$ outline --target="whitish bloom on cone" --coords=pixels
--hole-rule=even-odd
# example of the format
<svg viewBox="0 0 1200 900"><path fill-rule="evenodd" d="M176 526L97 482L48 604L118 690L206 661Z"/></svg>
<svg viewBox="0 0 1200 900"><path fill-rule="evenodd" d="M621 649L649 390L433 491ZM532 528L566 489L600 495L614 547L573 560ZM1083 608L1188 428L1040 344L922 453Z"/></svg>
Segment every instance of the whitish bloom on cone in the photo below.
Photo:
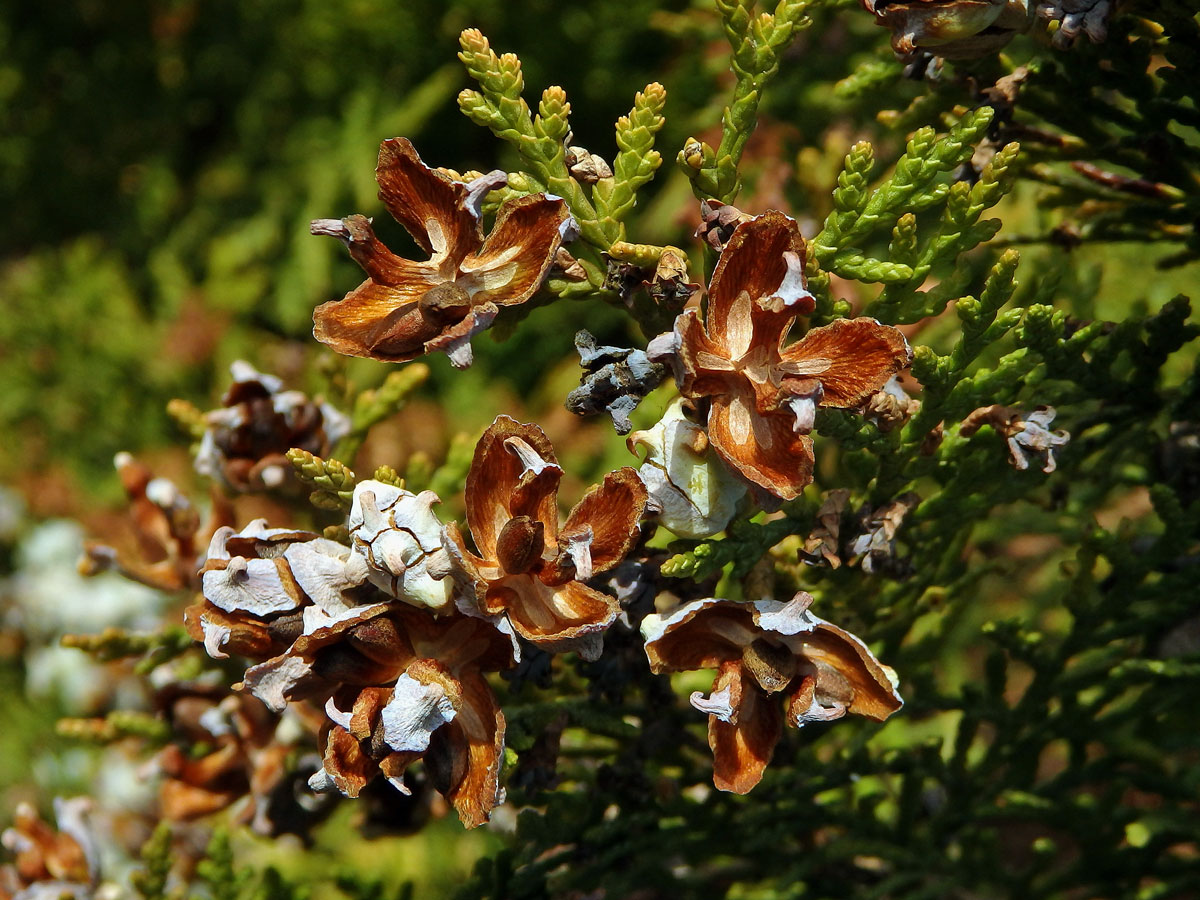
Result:
<svg viewBox="0 0 1200 900"><path fill-rule="evenodd" d="M1042 472L1049 474L1056 470L1055 449L1066 445L1071 437L1065 430L1050 431L1048 427L1057 414L1052 406L1040 406L1034 412L1027 415L1019 423L1016 431L1007 438L1013 465L1019 470L1027 469L1030 459L1042 461Z"/></svg>
<svg viewBox="0 0 1200 900"><path fill-rule="evenodd" d="M329 721L322 735L323 768L308 782L314 790L336 790L355 798L368 782L381 774L404 792L403 771L417 759L423 759L432 782L455 808L467 828L484 823L503 795L498 781L504 746L504 717L483 673L510 667L515 659L512 639L484 618L451 614L436 617L409 604L389 602L355 609L335 617L305 616L305 630L282 655L248 669L244 681L245 687L274 711L283 711L291 701L308 700L324 705Z"/></svg>
<svg viewBox="0 0 1200 900"><path fill-rule="evenodd" d="M369 576L365 560L343 545L309 532L267 528L265 519L257 519L239 533L226 526L214 533L202 574L203 599L186 610L185 618L192 638L202 641L212 658L223 658L231 652L254 659L265 659L282 651L300 631L304 610L315 608L326 616L337 616L367 601L361 589Z"/></svg>
<svg viewBox="0 0 1200 900"><path fill-rule="evenodd" d="M880 663L859 638L807 612L813 597L801 591L789 602L770 600L745 603L713 598L689 602L668 616L649 615L641 626L651 670L656 673L708 669L719 671L708 698L696 691L691 697L692 706L709 715L709 743L714 755L714 784L718 789L745 794L758 783L779 739L784 721L792 727L837 719L850 712L882 721L902 707L894 671Z"/></svg>
<svg viewBox="0 0 1200 900"><path fill-rule="evenodd" d="M1035 10L1038 18L1048 21L1057 20L1061 25L1052 40L1055 46L1061 48L1071 46L1082 32L1094 43L1102 42L1107 37L1107 20L1116 4L1111 0L1039 0Z"/></svg>
<svg viewBox="0 0 1200 900"><path fill-rule="evenodd" d="M425 491L417 495L398 487L377 481L365 481L356 484L348 525L352 538L354 552L366 560L369 581L391 596L412 604L438 610L448 607L453 595L453 581L445 577L448 572L448 556L442 545L443 525L432 510L432 505L441 501L433 491Z"/></svg>
<svg viewBox="0 0 1200 900"><path fill-rule="evenodd" d="M1005 437L1013 466L1020 471L1026 470L1031 460L1042 462L1042 471L1048 475L1056 470L1055 450L1066 445L1070 439L1069 433L1063 430L1050 431L1048 427L1056 416L1055 408L1047 406L1038 406L1033 413L1026 414L1018 409L997 405L976 409L964 419L960 426L959 432L962 437L971 437L984 425L989 425Z"/></svg>
<svg viewBox="0 0 1200 900"><path fill-rule="evenodd" d="M247 362L238 360L231 365L232 383L222 399L222 407L203 414L206 427L194 463L197 472L214 479L235 491L246 492L280 487L291 477L292 467L285 455L289 449L298 448L323 457L350 431L350 419L328 403L314 401L301 391L283 389L282 381L277 377L259 372Z"/></svg>
<svg viewBox="0 0 1200 900"><path fill-rule="evenodd" d="M709 537L723 530L734 516L740 502L747 492L744 483L733 475L709 445L706 429L686 418L683 399L678 399L669 406L661 420L650 429L632 433L626 441L632 453L641 445L649 450L638 474L647 488L650 499L648 506L662 525L681 537L695 539Z"/></svg>

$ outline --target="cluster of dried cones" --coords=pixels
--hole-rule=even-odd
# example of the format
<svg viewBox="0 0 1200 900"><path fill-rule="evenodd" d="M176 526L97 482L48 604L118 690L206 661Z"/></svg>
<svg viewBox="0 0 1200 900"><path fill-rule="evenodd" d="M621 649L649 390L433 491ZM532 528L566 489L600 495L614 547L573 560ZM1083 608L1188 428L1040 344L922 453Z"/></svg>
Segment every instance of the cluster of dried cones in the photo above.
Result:
<svg viewBox="0 0 1200 900"><path fill-rule="evenodd" d="M500 416L478 443L466 485L468 539L455 524L443 525L431 510L438 497L378 481L359 482L347 523L350 547L310 533L268 528L260 519L238 533L227 527L215 533L203 571L203 598L186 613L189 630L217 658L234 653L257 662L245 671L243 686L275 712L305 701L323 708L322 767L309 786L355 796L378 775L405 792L404 773L417 760L469 827L483 823L502 795L499 779L505 721L485 675L515 665L525 643L552 652L573 651L590 660L600 656L603 634L618 618L618 600L596 588L596 579L623 560L638 539L649 494L631 467L610 474L582 498L560 526L556 493L562 471L542 430ZM788 604L764 601L752 606L711 598L687 604L665 619L647 618L647 653L655 671L717 667L721 672L712 697L696 705L711 715L718 787L744 792L758 782L784 720L767 697L783 692L788 723L797 726L855 711L881 720L901 706L892 676L855 637L808 614L804 595Z"/></svg>
<svg viewBox="0 0 1200 900"><path fill-rule="evenodd" d="M55 811L58 829L43 821L30 805L22 803L16 808L13 824L0 835L0 843L15 856L11 864L0 867L0 900L82 900L93 896L98 883L98 855L87 820L90 800L80 797L68 800L55 800Z"/></svg>
<svg viewBox="0 0 1200 900"><path fill-rule="evenodd" d="M814 308L804 280L805 246L794 220L775 212L731 223L709 291L706 316L689 309L646 353L674 372L683 398L657 433L641 432L630 443L651 447L642 475L628 467L608 474L560 523L557 494L562 473L550 442L538 427L500 416L479 440L465 486L466 532L433 512L438 496L378 480L358 483L347 522L348 544L255 521L241 530L216 528L202 570L202 598L186 613L189 630L215 658L234 654L253 660L242 686L276 713L300 702L323 708L322 766L310 786L356 796L378 775L405 791L404 773L416 760L469 827L482 823L499 800L505 721L485 675L516 664L524 645L596 659L620 608L598 579L628 556L653 518L690 535L712 535L726 526L749 488L763 505L793 498L812 480L814 415L818 406L860 407L910 362L910 349L900 332L869 319L839 320L787 344L787 332ZM493 174L464 185L422 164L407 140L385 141L377 169L383 202L431 258L421 263L400 259L378 242L364 217L314 223L314 232L340 237L370 277L343 300L317 309L315 335L341 352L397 362L444 349L459 366L470 362L470 337L491 322L500 307L522 303L537 289L574 227L562 201L538 195L504 203L486 239L480 224L480 202L502 179ZM797 726L856 712L882 720L901 706L892 675L855 637L809 614L807 594L786 603L764 600L752 606L708 597L646 621L647 654L655 672L712 667L720 671L712 696L693 702L710 717L718 787L744 792L758 782L784 721ZM703 513L698 478L680 479L683 454L691 454L692 475L701 470L723 502ZM783 713L769 697L785 699Z"/></svg>
<svg viewBox="0 0 1200 900"><path fill-rule="evenodd" d="M684 310L672 330L649 343L648 360L672 366L680 391L706 420L708 436L719 457L754 489L760 499L793 499L813 478L812 428L817 407L859 408L911 362L911 350L900 331L867 318L848 319L808 330L790 345L786 338L798 319L812 312L815 304L805 282L806 246L795 221L775 210L754 218L725 207L717 213L732 213L706 230L706 240L722 250L708 290L707 312L702 320L697 309ZM377 171L381 200L431 258L423 263L400 259L377 240L364 216L314 222L313 231L340 237L370 277L341 301L323 304L315 313L314 335L339 352L389 361L409 360L434 350L446 350L457 365L470 364L469 338L492 321L498 307L523 304L536 291L566 238L575 232L563 202L536 195L503 203L490 236L482 237L479 208L483 195L500 182L496 172L464 185L423 164L407 140L395 139L382 144Z"/></svg>
<svg viewBox="0 0 1200 900"><path fill-rule="evenodd" d="M673 373L681 396L654 428L629 435L629 448L648 447L644 464L610 472L559 522L558 491L563 472L542 429L500 415L479 440L464 488L467 531L438 519L434 492L412 493L398 480L358 482L345 526L320 535L254 521L239 530L217 517L205 529L138 471L133 495L162 526L163 586L198 587L203 596L185 612L189 632L217 660L235 655L251 661L239 687L276 715L295 708L320 731L320 766L308 786L357 798L379 777L407 794L406 772L416 763L469 827L482 824L502 797L505 719L486 675L515 666L530 647L596 660L622 608L602 576L627 558L657 524L685 538L714 536L740 514L795 499L813 481L815 418L820 407L858 410L885 430L910 418L916 406L895 382L912 360L903 334L870 318L841 319L788 339L815 309L805 279L806 247L795 221L775 210L756 217L710 204L702 236L720 253L703 311L687 309L641 353L581 344L581 355L630 370L605 372L605 399L619 427L645 386L613 399L635 368ZM314 335L340 352L396 362L441 349L460 367L471 362L470 340L504 307L524 303L536 291L576 230L563 201L538 194L504 202L489 236L482 235L480 203L504 178L497 172L464 184L424 165L406 139L384 142L377 172L385 205L431 258L414 262L397 257L378 241L364 216L315 222L312 231L341 238L369 278L343 300L318 307ZM857 637L811 614L812 597L802 591L789 600L659 599L659 611L640 622L652 672L716 669L712 692L692 694L692 706L708 715L716 787L744 794L758 783L786 724L797 727L854 713L882 721L902 706L894 675ZM245 368L221 411L206 416L200 466L234 491L272 487L281 432L324 449L348 426L337 413ZM268 719L226 697L204 716L228 726L213 755L197 760L163 757L177 805L195 815L231 802L220 781L232 772L258 798L269 788L264 770L277 769ZM1049 453L1053 438L1029 437L1029 423L1006 417L1002 428L1012 447ZM872 561L893 537L903 510L867 530L885 536L852 552ZM187 570L188 546L211 536L199 575ZM814 533L813 561L837 543Z"/></svg>

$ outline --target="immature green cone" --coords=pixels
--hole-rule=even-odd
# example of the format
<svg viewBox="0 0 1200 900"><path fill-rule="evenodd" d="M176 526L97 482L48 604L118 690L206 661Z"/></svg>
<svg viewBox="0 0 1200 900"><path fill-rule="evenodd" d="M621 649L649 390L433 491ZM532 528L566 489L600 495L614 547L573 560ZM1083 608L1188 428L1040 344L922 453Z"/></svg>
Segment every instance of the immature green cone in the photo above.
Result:
<svg viewBox="0 0 1200 900"><path fill-rule="evenodd" d="M630 433L626 442L632 453L641 445L648 449L644 463L637 473L647 487L650 498L648 505L657 520L676 535L686 538L707 538L723 530L736 513L747 489L720 460L709 444L705 429L684 416L682 397L673 402L660 421L652 429Z"/></svg>
<svg viewBox="0 0 1200 900"><path fill-rule="evenodd" d="M432 491L425 491L418 495L382 481L364 481L355 486L348 527L355 552L366 560L369 580L389 595L413 605L438 610L448 607L453 594L453 584L445 575L448 571L448 559L442 545L442 523L431 508L441 500Z"/></svg>

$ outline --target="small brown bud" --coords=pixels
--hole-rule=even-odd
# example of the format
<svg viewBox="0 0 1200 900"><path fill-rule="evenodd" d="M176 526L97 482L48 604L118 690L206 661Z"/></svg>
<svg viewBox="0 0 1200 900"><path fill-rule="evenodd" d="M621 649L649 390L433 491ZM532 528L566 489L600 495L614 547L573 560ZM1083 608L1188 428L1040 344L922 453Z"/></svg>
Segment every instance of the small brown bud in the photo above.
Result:
<svg viewBox="0 0 1200 900"><path fill-rule="evenodd" d="M936 452L940 446L944 438L944 424L940 421L925 437L922 442L919 449L920 455L929 456Z"/></svg>
<svg viewBox="0 0 1200 900"><path fill-rule="evenodd" d="M565 249L560 247L556 253L554 263L554 273L572 281L586 281L588 276L586 271L576 258Z"/></svg>
<svg viewBox="0 0 1200 900"><path fill-rule="evenodd" d="M583 147L571 146L566 149L565 160L571 174L576 180L582 183L591 185L604 178L613 178L613 172L611 168L603 158L596 154L592 154Z"/></svg>
<svg viewBox="0 0 1200 900"><path fill-rule="evenodd" d="M741 222L750 220L752 217L733 206L714 200L705 200L700 203L701 223L694 235L703 240L718 252L722 251L736 228Z"/></svg>

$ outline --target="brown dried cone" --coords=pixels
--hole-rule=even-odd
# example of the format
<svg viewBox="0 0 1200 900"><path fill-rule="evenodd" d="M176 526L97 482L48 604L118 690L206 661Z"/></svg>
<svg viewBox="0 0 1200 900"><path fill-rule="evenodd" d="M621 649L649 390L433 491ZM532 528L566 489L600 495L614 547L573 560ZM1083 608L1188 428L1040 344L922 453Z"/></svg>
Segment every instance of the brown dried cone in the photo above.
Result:
<svg viewBox="0 0 1200 900"><path fill-rule="evenodd" d="M901 57L911 57L919 50L925 50L948 59L973 59L995 52L1009 42L1015 34L1026 31L1033 20L1030 0L861 0L863 8L875 16L877 24L892 31L892 48Z"/></svg>
<svg viewBox="0 0 1200 900"><path fill-rule="evenodd" d="M897 376L892 376L882 388L871 395L864 404L862 411L864 417L875 424L882 432L888 432L906 423L920 408L920 401L909 396L904 390Z"/></svg>
<svg viewBox="0 0 1200 900"><path fill-rule="evenodd" d="M601 485L593 487L571 511L563 527L559 527L557 493L562 473L549 440L538 426L499 416L478 442L465 487L466 518L476 549L472 553L456 524L447 525L445 545L450 554L459 580L482 614L505 615L520 636L554 652L574 650L587 659L599 657L604 633L619 612L617 600L582 583L618 564L635 544L647 497L646 488L630 466L608 474Z"/></svg>
<svg viewBox="0 0 1200 900"><path fill-rule="evenodd" d="M861 532L850 545L850 553L867 573L896 571L896 535L908 513L919 505L921 498L914 492L906 492L890 502L872 510L869 506L862 509L859 514Z"/></svg>
<svg viewBox="0 0 1200 900"><path fill-rule="evenodd" d="M783 722L795 727L838 719L848 712L883 721L902 706L893 670L879 662L859 638L807 612L812 596L800 591L790 602L764 600L746 604L722 599L703 599L686 604L668 616L652 615L643 620L642 629L651 670L656 673L714 668L718 671L710 697L694 691L690 699L695 708L709 714L709 743L714 755L714 784L718 789L743 794L757 785L781 735Z"/></svg>
<svg viewBox="0 0 1200 900"><path fill-rule="evenodd" d="M260 373L243 360L231 365L232 384L222 399L222 408L203 414L206 426L195 461L195 470L240 493L281 487L291 477L292 466L285 454L292 448L302 449L319 456L327 456L337 442L349 432L350 422L346 416L328 404L315 402L299 391L283 391L279 378Z"/></svg>
<svg viewBox="0 0 1200 900"><path fill-rule="evenodd" d="M85 541L84 555L80 562L80 571L87 576L114 569L130 579L160 590L171 591L196 588L199 584L199 566L198 549L208 542L215 530L232 522L232 507L214 491L211 514L202 526L198 512L172 482L164 478L156 478L148 467L127 453L118 453L114 463L129 501L129 511L141 558L136 560L109 545L96 541Z"/></svg>
<svg viewBox="0 0 1200 900"><path fill-rule="evenodd" d="M252 821L256 831L269 834L274 831L268 815L270 796L287 775L286 760L292 748L275 740L278 717L253 696L232 694L223 688L176 684L160 692L157 700L171 724L174 742L162 749L154 760L165 778L159 791L160 813L166 820L189 821L220 811L248 796L251 801L238 817L240 821ZM192 752L199 745L210 749L199 757Z"/></svg>
<svg viewBox="0 0 1200 900"><path fill-rule="evenodd" d="M605 252L603 256L606 262L606 269L603 288L618 295L629 310L633 308L635 291L653 277L649 269L631 262L616 258Z"/></svg>
<svg viewBox="0 0 1200 900"><path fill-rule="evenodd" d="M382 142L376 171L381 201L430 259L418 262L396 256L376 238L369 219L358 214L341 220L319 220L312 222L312 233L338 237L370 277L342 300L323 304L314 311L314 337L340 353L388 361L406 361L437 350L446 351L455 367L468 367L472 361L470 337L489 326L501 307L525 303L540 286L563 240L575 226L564 201L539 194L506 201L485 241L479 206L488 191L505 183L504 173L496 171L465 185L423 164L409 140L400 137Z"/></svg>
<svg viewBox="0 0 1200 900"><path fill-rule="evenodd" d="M710 199L701 200L700 212L701 216L701 223L695 231L695 237L702 239L718 253L723 251L737 226L754 218L734 206Z"/></svg>
<svg viewBox="0 0 1200 900"><path fill-rule="evenodd" d="M840 555L840 543L841 521L850 493L848 489L835 489L827 493L817 514L817 523L799 553L800 560L812 565L825 564L835 570L843 564Z"/></svg>
<svg viewBox="0 0 1200 900"><path fill-rule="evenodd" d="M414 761L422 758L434 786L451 802L468 828L484 823L500 799L499 775L504 743L505 719L483 674L512 666L516 645L487 619L458 615L435 618L426 611L398 604L381 604L349 611L306 630L285 654L247 670L244 685L277 712L298 699L326 700L325 708L331 723L322 736L324 767L309 781L314 790L337 790L353 798L379 773L407 794L402 775Z"/></svg>
<svg viewBox="0 0 1200 900"><path fill-rule="evenodd" d="M812 481L813 443L809 436L817 407L856 408L911 362L911 350L900 331L869 318L842 319L806 332L798 341L785 346L786 335L797 317L812 312L815 303L804 282L805 244L795 221L779 212L771 211L739 224L718 261L708 291L708 309L703 324L696 309L685 310L676 320L674 331L653 339L647 351L651 359L671 359L682 395L697 401L709 400L708 436L722 460L763 495L792 500Z"/></svg>
<svg viewBox="0 0 1200 900"><path fill-rule="evenodd" d="M1027 469L1031 460L1042 462L1042 472L1049 474L1056 470L1055 449L1064 446L1069 442L1070 436L1065 430L1051 431L1047 428L1057 415L1053 407L1039 406L1031 413L1026 414L1019 409L996 405L973 410L960 424L959 434L964 437L971 437L984 425L989 425L1005 437L1013 466L1020 471Z"/></svg>
<svg viewBox="0 0 1200 900"><path fill-rule="evenodd" d="M184 611L189 634L204 645L211 658L226 658L230 653L256 660L264 660L284 652L303 631L306 612L333 616L370 602L376 591L367 583L368 573L366 561L345 546L309 532L267 528L265 519L254 520L239 533L226 526L214 534L202 572L203 598Z"/></svg>
<svg viewBox="0 0 1200 900"><path fill-rule="evenodd" d="M64 800L56 797L54 804L58 830L41 820L36 810L25 802L16 807L12 826L0 834L0 843L15 856L13 863L0 868L0 897L4 900L28 900L32 898L74 898L78 900L92 896L98 883L98 855L85 818L92 805L86 797Z"/></svg>
<svg viewBox="0 0 1200 900"><path fill-rule="evenodd" d="M667 246L663 250L653 274L643 285L658 308L674 315L681 311L691 298L700 288L700 284L689 281L688 259L683 251L675 247Z"/></svg>

